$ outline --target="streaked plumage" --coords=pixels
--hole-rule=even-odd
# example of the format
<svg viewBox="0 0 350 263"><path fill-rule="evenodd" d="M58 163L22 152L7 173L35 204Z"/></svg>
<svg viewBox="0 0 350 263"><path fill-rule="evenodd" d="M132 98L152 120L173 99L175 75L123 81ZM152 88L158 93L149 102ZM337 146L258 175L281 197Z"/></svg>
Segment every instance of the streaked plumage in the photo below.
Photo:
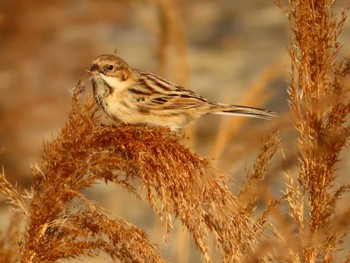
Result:
<svg viewBox="0 0 350 263"><path fill-rule="evenodd" d="M98 105L112 118L119 119L125 123L136 124L146 123L153 126L167 126L173 129L177 129L181 128L193 120L208 113L238 115L266 119L271 119L275 114L271 111L244 106L223 104L210 101L194 92L155 75L141 70L131 68L124 60L114 55L99 55L93 62L89 71L92 76L92 80L94 97Z"/></svg>

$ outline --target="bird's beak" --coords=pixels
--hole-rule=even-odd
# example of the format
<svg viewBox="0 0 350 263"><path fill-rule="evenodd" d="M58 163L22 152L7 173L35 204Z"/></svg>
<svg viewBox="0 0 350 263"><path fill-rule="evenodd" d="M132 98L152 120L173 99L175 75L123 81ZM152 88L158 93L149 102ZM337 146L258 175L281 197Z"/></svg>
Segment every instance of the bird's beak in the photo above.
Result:
<svg viewBox="0 0 350 263"><path fill-rule="evenodd" d="M86 69L85 71L90 75L93 75L97 73L91 71L91 70Z"/></svg>
<svg viewBox="0 0 350 263"><path fill-rule="evenodd" d="M98 66L95 64L91 64L93 65L90 67L91 68L85 71L90 75L97 75L98 73Z"/></svg>

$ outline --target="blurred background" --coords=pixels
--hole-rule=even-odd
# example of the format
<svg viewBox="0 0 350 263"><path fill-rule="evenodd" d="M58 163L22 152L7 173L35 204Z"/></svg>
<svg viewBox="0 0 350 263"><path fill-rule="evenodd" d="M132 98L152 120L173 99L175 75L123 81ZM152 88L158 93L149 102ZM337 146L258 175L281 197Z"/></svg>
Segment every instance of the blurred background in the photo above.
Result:
<svg viewBox="0 0 350 263"><path fill-rule="evenodd" d="M131 65L158 74L193 90L210 99L222 102L266 108L282 114L289 111L287 90L288 78L288 45L289 31L287 19L280 9L271 0L220 0L216 1L202 0L150 0L146 1L86 0L59 0L43 1L12 0L0 2L0 156L0 162L9 180L23 188L29 187L31 183L31 168L41 157L43 141L50 141L64 124L69 110L71 91L95 57L103 53L117 53ZM231 187L234 192L238 189L246 168L251 166L272 126L278 126L273 122L214 116L205 116L187 128L188 144L201 155L213 159L213 164L230 176L237 183ZM146 231L153 241L160 244L163 258L173 262L199 262L200 258L186 232L177 223L168 243L163 240L165 231L158 219L153 214L147 203L135 199L118 186L101 183L85 193L92 199ZM280 168L291 164L295 157L295 139L284 144L284 152L287 156ZM280 169L270 181L277 196L281 194L284 178L278 178L283 174ZM347 55L350 29L348 20L340 40L345 44L342 55ZM1 205L0 224L6 226L8 218L8 206ZM109 258L102 254L100 258L86 259L86 262L110 262ZM282 125L286 133L281 136L291 137L289 121ZM345 7L347 0L337 2L337 8ZM350 171L349 164L344 163L342 169Z"/></svg>

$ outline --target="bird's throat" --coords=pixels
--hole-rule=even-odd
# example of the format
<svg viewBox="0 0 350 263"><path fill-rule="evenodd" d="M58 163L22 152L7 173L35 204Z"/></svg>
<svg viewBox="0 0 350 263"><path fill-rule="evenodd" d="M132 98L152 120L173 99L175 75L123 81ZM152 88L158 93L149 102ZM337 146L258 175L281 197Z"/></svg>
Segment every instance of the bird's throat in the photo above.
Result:
<svg viewBox="0 0 350 263"><path fill-rule="evenodd" d="M102 75L101 73L100 77L105 81L106 85L107 85L113 89L118 90L122 90L126 88L128 84L128 80L121 80L119 77L115 76L110 76Z"/></svg>

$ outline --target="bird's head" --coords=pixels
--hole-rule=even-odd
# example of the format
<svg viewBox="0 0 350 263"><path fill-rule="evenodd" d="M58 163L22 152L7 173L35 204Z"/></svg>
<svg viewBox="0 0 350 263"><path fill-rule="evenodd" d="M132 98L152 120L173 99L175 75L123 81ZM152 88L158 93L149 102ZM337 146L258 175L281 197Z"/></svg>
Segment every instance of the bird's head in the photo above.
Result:
<svg viewBox="0 0 350 263"><path fill-rule="evenodd" d="M90 69L86 71L93 76L99 75L101 74L107 77L112 77L117 78L122 81L124 81L128 79L131 73L131 69L127 63L122 59L119 57L115 55L101 55L94 59L94 60L91 65Z"/></svg>

